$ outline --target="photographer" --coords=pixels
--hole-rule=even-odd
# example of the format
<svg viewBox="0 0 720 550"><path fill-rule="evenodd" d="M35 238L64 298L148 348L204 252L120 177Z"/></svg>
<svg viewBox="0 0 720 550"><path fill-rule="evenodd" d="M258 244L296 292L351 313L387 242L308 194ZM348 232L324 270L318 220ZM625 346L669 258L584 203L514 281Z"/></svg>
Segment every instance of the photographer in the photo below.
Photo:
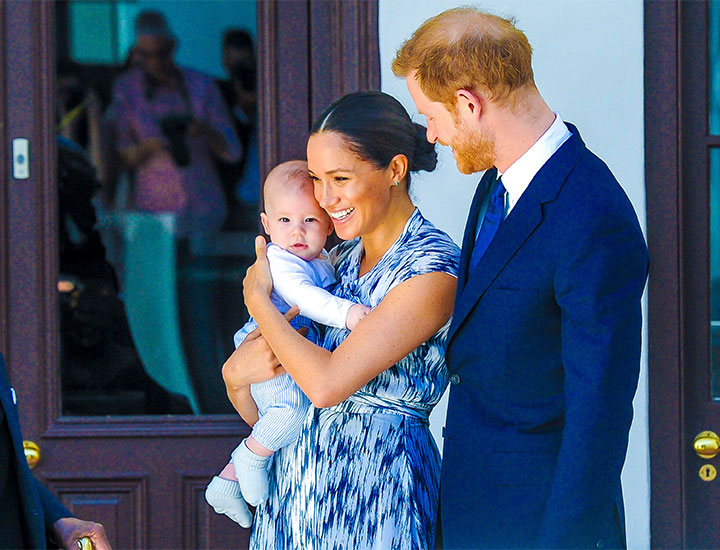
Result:
<svg viewBox="0 0 720 550"><path fill-rule="evenodd" d="M212 78L196 71L176 66L174 59L176 40L170 31L163 15L155 11L142 11L135 20L136 41L133 50L137 65L121 75L115 83L110 115L117 128L115 143L126 167L133 172L133 208L148 212L174 212L177 216L177 233L179 237L207 234L216 231L222 224L226 214L226 203L215 165L216 160L233 163L241 159L241 148L231 120L220 94Z"/></svg>

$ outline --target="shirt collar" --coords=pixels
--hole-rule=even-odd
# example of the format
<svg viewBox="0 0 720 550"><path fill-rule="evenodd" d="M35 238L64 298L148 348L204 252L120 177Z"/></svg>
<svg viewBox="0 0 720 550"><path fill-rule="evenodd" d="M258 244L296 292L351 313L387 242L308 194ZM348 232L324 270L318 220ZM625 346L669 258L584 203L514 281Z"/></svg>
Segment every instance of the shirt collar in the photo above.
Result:
<svg viewBox="0 0 720 550"><path fill-rule="evenodd" d="M502 177L502 181L507 193L507 212L512 209L537 173L550 158L571 135L569 130L558 113L554 112L555 118L552 124L538 140L502 174L498 173L498 177Z"/></svg>

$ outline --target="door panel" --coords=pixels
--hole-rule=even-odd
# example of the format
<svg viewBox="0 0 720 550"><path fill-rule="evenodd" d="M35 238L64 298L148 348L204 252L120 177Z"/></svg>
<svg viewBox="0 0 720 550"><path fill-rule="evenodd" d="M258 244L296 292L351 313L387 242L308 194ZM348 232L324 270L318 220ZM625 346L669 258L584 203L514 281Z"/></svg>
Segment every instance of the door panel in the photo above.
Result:
<svg viewBox="0 0 720 550"><path fill-rule="evenodd" d="M6 153L0 156L0 348L7 357L9 374L17 392L24 437L38 443L42 457L34 472L76 515L104 523L112 544L120 548L234 548L246 546L249 533L224 516L215 515L203 500L206 482L222 467L237 442L249 431L235 414L80 415L63 413L61 381L57 170L54 132L57 85L55 77L55 2L0 2L0 145ZM264 1L257 4L258 64L269 80L259 93L260 172L263 177L275 163L303 155L314 97L331 97L359 88L379 88L376 1L319 2L311 8L306 0L295 2ZM331 61L322 81L313 81L315 56L309 46L312 29L325 28L315 20L329 17L341 26L341 31L366 45L353 51L333 43ZM9 163L12 138L28 138L30 145L30 178L14 179ZM354 78L340 78L350 71Z"/></svg>

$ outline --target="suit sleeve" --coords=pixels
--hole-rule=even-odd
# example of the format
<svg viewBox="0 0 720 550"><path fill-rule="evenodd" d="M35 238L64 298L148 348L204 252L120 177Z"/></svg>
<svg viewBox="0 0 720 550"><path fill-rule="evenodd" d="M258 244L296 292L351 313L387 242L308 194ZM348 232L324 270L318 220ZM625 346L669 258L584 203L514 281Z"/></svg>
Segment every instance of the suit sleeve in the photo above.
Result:
<svg viewBox="0 0 720 550"><path fill-rule="evenodd" d="M341 328L345 328L348 311L355 303L348 300L339 298L315 284L310 275L304 270L302 265L297 263L304 261L287 257L291 254L282 255L273 252L273 248L268 248L268 254L273 282L273 288L290 306L297 305L300 309L300 314L324 325Z"/></svg>
<svg viewBox="0 0 720 550"><path fill-rule="evenodd" d="M614 520L614 507L621 490L619 482L627 448L628 434L633 414L632 403L639 375L642 324L641 299L647 275L648 258L646 244L629 205L626 210L609 209L578 217L578 226L569 231L563 253L558 263L554 283L557 303L561 312L562 365L564 369L565 415L561 447L537 542L538 547L566 548L595 547L602 534L619 527L608 524Z"/></svg>
<svg viewBox="0 0 720 550"><path fill-rule="evenodd" d="M48 537L52 537L53 533L53 524L59 519L66 517L73 517L73 515L44 485L34 478L36 489L41 506L43 510L46 532Z"/></svg>

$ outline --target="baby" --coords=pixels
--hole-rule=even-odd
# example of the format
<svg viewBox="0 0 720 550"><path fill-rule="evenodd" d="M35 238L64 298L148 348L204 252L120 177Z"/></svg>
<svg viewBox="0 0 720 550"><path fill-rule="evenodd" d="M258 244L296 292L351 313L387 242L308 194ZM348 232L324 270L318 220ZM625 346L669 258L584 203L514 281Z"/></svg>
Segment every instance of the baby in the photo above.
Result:
<svg viewBox="0 0 720 550"><path fill-rule="evenodd" d="M312 181L305 161L296 160L279 164L267 176L264 186L265 212L261 213L262 224L271 241L268 245L267 256L273 281L272 301L281 312L286 313L293 304L299 307L301 314L292 321L294 327L310 326L310 320L326 325L352 330L370 311L369 307L336 297L324 289L335 282L335 272L324 251L326 239L333 229L331 220L314 198ZM252 518L245 502L256 506L268 498L268 461L275 451L290 444L297 438L310 402L287 373L265 382L251 385L251 393L258 407L259 418L248 437L231 454L231 462L209 483L205 494L207 502L219 513L225 514L245 528L251 526ZM251 318L233 337L236 347L258 326Z"/></svg>

